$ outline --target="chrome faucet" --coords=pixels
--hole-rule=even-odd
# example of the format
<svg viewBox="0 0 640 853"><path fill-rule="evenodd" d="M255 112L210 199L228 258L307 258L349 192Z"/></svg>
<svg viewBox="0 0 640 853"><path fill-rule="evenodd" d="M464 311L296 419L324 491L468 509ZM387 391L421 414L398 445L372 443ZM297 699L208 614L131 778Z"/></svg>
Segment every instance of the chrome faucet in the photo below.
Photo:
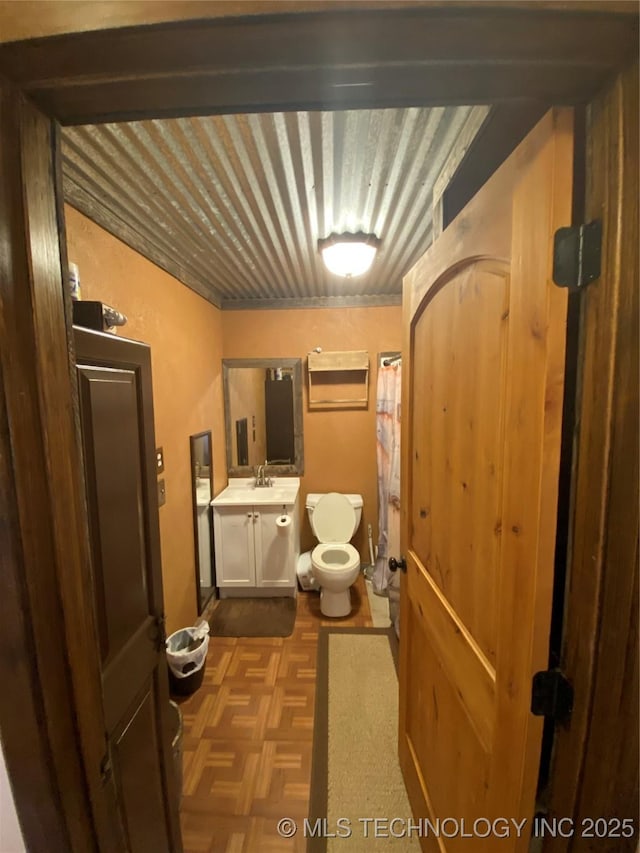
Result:
<svg viewBox="0 0 640 853"><path fill-rule="evenodd" d="M265 476L265 470L267 466L268 462L267 461L257 467L255 483L255 487L268 487L272 485L272 479Z"/></svg>

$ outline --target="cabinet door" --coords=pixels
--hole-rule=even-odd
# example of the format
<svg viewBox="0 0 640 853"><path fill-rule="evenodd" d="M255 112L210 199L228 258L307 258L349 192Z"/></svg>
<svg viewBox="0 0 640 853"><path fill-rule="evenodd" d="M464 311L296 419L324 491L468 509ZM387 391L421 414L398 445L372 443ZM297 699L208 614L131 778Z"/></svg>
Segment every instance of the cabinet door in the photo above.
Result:
<svg viewBox="0 0 640 853"><path fill-rule="evenodd" d="M285 531L280 531L276 524L276 520L282 513L282 507L261 507L259 512L254 513L257 517L254 529L255 535L256 569L256 586L261 587L289 587L294 586L293 556L293 526L288 527Z"/></svg>
<svg viewBox="0 0 640 853"><path fill-rule="evenodd" d="M235 507L220 507L214 509L215 529L216 564L218 584L219 588L232 587L238 588L255 586L255 554L253 530L255 522L253 508Z"/></svg>

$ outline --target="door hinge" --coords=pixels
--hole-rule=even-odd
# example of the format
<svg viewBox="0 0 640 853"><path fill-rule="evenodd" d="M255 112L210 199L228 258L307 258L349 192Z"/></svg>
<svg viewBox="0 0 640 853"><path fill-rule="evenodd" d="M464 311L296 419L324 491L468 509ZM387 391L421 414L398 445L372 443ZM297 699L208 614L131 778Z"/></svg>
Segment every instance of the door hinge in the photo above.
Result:
<svg viewBox="0 0 640 853"><path fill-rule="evenodd" d="M568 721L573 709L574 691L571 684L563 673L558 669L538 672L533 676L531 698L531 713L537 716L545 716L559 723L564 723Z"/></svg>
<svg viewBox="0 0 640 853"><path fill-rule="evenodd" d="M108 751L103 757L100 764L100 773L102 784L105 785L109 783L112 777L113 769L109 753Z"/></svg>
<svg viewBox="0 0 640 853"><path fill-rule="evenodd" d="M554 236L553 280L557 286L579 289L599 278L601 273L602 225L600 220L595 220L589 223L557 229Z"/></svg>
<svg viewBox="0 0 640 853"><path fill-rule="evenodd" d="M156 646L158 652L166 650L166 641L167 637L166 632L166 620L163 612L155 617L156 637Z"/></svg>

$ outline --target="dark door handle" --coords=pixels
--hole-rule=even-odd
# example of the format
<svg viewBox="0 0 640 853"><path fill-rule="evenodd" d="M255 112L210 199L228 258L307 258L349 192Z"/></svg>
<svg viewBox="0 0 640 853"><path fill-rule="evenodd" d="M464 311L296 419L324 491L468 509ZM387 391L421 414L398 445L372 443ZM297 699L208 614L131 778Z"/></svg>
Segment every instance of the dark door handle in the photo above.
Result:
<svg viewBox="0 0 640 853"><path fill-rule="evenodd" d="M391 557L388 562L388 566L391 572L396 572L398 568L406 574L407 566L404 557L400 557L400 559L398 559Z"/></svg>

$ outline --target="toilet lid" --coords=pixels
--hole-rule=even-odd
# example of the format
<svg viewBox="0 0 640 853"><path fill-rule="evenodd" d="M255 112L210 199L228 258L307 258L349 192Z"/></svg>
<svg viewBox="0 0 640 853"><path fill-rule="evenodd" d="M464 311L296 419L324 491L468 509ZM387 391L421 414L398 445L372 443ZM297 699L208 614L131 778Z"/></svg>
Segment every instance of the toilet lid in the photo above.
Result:
<svg viewBox="0 0 640 853"><path fill-rule="evenodd" d="M313 512L313 524L316 535L320 543L348 543L353 533L355 522L355 511L346 495L335 493L329 493L320 498Z"/></svg>

